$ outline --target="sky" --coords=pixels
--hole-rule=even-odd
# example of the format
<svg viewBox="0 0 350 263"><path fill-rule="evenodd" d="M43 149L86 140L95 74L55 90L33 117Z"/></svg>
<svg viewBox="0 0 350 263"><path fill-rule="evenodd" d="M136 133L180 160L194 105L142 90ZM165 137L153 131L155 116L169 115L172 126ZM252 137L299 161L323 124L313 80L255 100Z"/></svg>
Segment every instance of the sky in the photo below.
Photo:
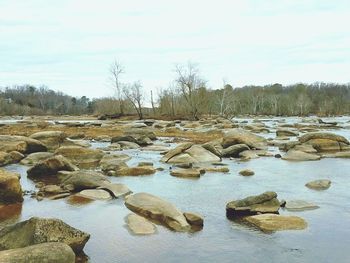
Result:
<svg viewBox="0 0 350 263"><path fill-rule="evenodd" d="M114 95L109 79L109 66L116 59L123 64L126 73L121 76L121 81L126 83L141 80L145 94L168 87L175 76L174 67L178 64L185 64L189 61L197 63L202 77L207 80L208 86L214 89L222 87L223 79L235 87L247 85L261 85L277 83L286 84L301 82L311 83L316 81L350 83L350 0L228 0L205 1L191 0L98 0L62 0L58 1L38 0L0 0L0 87L25 84L45 85L54 90L58 90L73 96L86 96L94 98Z"/></svg>

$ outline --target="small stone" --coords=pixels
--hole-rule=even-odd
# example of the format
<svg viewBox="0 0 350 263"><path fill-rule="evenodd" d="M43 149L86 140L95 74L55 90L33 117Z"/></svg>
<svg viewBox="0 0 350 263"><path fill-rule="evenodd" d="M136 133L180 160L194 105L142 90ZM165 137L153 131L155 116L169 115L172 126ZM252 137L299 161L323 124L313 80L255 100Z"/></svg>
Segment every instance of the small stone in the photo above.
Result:
<svg viewBox="0 0 350 263"><path fill-rule="evenodd" d="M311 189L318 190L324 190L328 189L331 185L331 181L326 179L320 179L322 180L317 180L309 182L305 185L305 186Z"/></svg>
<svg viewBox="0 0 350 263"><path fill-rule="evenodd" d="M255 174L254 171L253 171L249 169L243 169L245 170L241 170L239 173L240 175L245 176L253 176Z"/></svg>
<svg viewBox="0 0 350 263"><path fill-rule="evenodd" d="M186 212L182 214L185 216L185 217L188 223L192 226L200 226L202 227L204 223L203 217L201 215L194 213L190 212Z"/></svg>

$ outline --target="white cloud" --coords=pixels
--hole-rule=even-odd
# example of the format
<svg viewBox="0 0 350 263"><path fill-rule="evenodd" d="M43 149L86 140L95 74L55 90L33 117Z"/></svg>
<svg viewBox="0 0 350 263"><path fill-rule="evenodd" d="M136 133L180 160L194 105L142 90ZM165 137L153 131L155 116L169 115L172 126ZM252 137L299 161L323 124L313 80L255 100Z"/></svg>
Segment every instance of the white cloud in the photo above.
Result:
<svg viewBox="0 0 350 263"><path fill-rule="evenodd" d="M315 0L242 0L193 1L130 0L72 1L66 0L56 1L32 0L22 1L0 0L0 86L25 83L45 84L54 89L78 96L86 95L96 97L112 94L111 89L107 86L108 66L117 57L124 63L126 68L125 81L141 80L146 90L168 85L173 76L172 70L175 63L194 61L199 63L202 74L213 88L221 86L223 76L235 85L283 83L323 81L344 82L350 81L346 69L350 67L350 31L348 27L350 20L350 3L346 0L333 1Z"/></svg>

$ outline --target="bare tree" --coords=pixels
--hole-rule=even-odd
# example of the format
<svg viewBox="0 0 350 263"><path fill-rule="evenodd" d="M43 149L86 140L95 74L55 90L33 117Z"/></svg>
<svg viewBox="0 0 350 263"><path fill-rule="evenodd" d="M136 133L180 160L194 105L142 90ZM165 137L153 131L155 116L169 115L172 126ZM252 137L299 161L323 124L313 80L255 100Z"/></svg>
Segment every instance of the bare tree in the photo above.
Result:
<svg viewBox="0 0 350 263"><path fill-rule="evenodd" d="M153 92L151 89L151 104L153 112L154 117L155 115L156 111L155 113L155 107L153 97Z"/></svg>
<svg viewBox="0 0 350 263"><path fill-rule="evenodd" d="M136 82L132 83L134 84L125 85L123 89L123 93L125 96L130 102L132 104L138 115L140 120L143 119L142 107L143 105L144 97L141 90L142 86L139 80Z"/></svg>
<svg viewBox="0 0 350 263"><path fill-rule="evenodd" d="M121 63L117 60L115 60L110 66L110 74L111 80L115 89L117 93L117 97L119 104L119 110L121 115L125 114L124 113L124 106L123 99L122 86L120 82L120 75L124 73L125 73L124 68Z"/></svg>
<svg viewBox="0 0 350 263"><path fill-rule="evenodd" d="M204 87L206 83L199 75L199 71L196 65L189 62L186 67L179 65L176 66L175 71L177 75L175 80L181 93L185 100L190 111L191 117L196 120L198 119L198 96L197 92L199 88Z"/></svg>

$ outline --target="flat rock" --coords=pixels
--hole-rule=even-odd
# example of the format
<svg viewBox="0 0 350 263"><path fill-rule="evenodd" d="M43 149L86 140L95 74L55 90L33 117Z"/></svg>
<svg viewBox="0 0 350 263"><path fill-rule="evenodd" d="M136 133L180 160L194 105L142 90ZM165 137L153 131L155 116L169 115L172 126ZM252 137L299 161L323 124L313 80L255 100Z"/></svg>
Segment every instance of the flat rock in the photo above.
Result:
<svg viewBox="0 0 350 263"><path fill-rule="evenodd" d="M112 197L108 191L101 189L86 189L88 190L83 190L76 195L78 195L85 198L96 200L110 200Z"/></svg>
<svg viewBox="0 0 350 263"><path fill-rule="evenodd" d="M294 161L314 161L319 160L322 158L318 155L309 153L291 149L293 150L290 150L283 156L282 157L283 160Z"/></svg>
<svg viewBox="0 0 350 263"><path fill-rule="evenodd" d="M240 175L245 176L251 176L255 174L254 171L253 171L249 169L243 169L245 170L241 170L239 173Z"/></svg>
<svg viewBox="0 0 350 263"><path fill-rule="evenodd" d="M35 164L39 162L47 159L53 156L55 154L48 152L38 152L30 154L19 162L21 163L21 164L30 166Z"/></svg>
<svg viewBox="0 0 350 263"><path fill-rule="evenodd" d="M134 234L139 235L147 235L154 234L156 230L156 226L145 218L135 214L129 214L127 217L127 224L129 228Z"/></svg>
<svg viewBox="0 0 350 263"><path fill-rule="evenodd" d="M146 193L137 193L126 197L125 204L127 208L134 212L153 219L157 220L172 229L176 231L184 232L190 230L190 226L187 221L182 212L171 203L156 196Z"/></svg>
<svg viewBox="0 0 350 263"><path fill-rule="evenodd" d="M170 175L177 177L188 178L199 178L201 174L199 169L189 168L191 169L185 169L177 168L179 169L175 169L171 170Z"/></svg>
<svg viewBox="0 0 350 263"><path fill-rule="evenodd" d="M303 219L299 217L295 216L284 216L273 214L262 214L258 215L246 217L243 219L257 227L261 230L265 232L269 232L287 230L301 230L306 228L307 226L307 222Z"/></svg>
<svg viewBox="0 0 350 263"><path fill-rule="evenodd" d="M92 149L78 146L63 146L59 148L55 151L56 156L57 155L61 155L65 157L71 161L74 164L83 169L94 168L98 166L99 166L100 161L104 155L104 153L100 150L96 149Z"/></svg>
<svg viewBox="0 0 350 263"><path fill-rule="evenodd" d="M326 179L320 179L322 180L317 180L308 182L305 186L311 189L318 190L324 190L328 189L331 185L331 181Z"/></svg>
<svg viewBox="0 0 350 263"><path fill-rule="evenodd" d="M101 173L93 171L85 170L79 170L81 171L76 171L68 173L59 174L58 177L61 181L61 185L65 188L71 189L75 191L79 191L87 189L93 189L110 183L106 176L105 176Z"/></svg>
<svg viewBox="0 0 350 263"><path fill-rule="evenodd" d="M48 242L50 243L45 243L33 245L21 248L12 249L0 251L0 263L33 263L37 262L58 263L75 263L75 255L72 249L67 244L59 242Z"/></svg>
<svg viewBox="0 0 350 263"><path fill-rule="evenodd" d="M202 227L204 223L204 220L202 216L196 213L190 212L186 212L184 213L183 213L188 223L192 226L198 226Z"/></svg>
<svg viewBox="0 0 350 263"><path fill-rule="evenodd" d="M114 198L118 198L126 196L132 193L132 192L125 184L115 183L111 184L112 183L108 184L104 184L103 186L99 187L98 188L98 189L102 189L108 191Z"/></svg>
<svg viewBox="0 0 350 263"><path fill-rule="evenodd" d="M318 208L320 207L312 203L306 201L300 200L289 200L291 201L287 201L285 205L285 208L290 211L296 211L313 210Z"/></svg>

